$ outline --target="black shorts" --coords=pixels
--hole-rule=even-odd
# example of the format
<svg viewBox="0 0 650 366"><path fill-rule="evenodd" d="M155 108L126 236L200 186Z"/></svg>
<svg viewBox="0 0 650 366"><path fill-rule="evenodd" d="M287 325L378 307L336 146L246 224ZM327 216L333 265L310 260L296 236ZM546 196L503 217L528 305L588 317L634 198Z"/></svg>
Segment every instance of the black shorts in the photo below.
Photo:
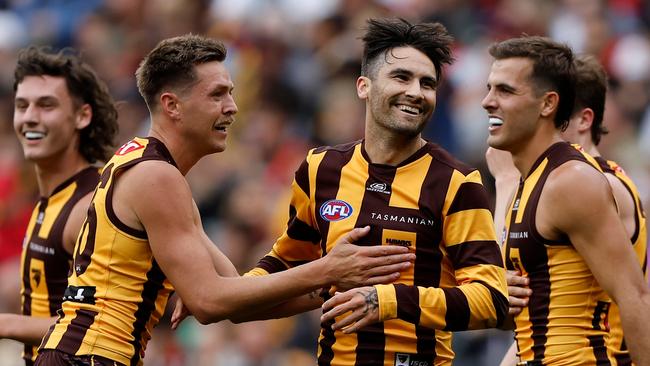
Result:
<svg viewBox="0 0 650 366"><path fill-rule="evenodd" d="M51 350L43 350L39 353L34 365L35 366L126 366L124 365L104 357L93 355L87 355L75 356L56 350Z"/></svg>

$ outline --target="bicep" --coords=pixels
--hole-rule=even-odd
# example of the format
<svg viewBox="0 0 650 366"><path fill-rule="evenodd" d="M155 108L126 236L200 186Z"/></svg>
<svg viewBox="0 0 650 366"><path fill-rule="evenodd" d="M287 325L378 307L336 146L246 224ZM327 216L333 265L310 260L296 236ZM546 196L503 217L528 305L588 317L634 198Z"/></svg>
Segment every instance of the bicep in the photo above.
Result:
<svg viewBox="0 0 650 366"><path fill-rule="evenodd" d="M560 232L566 233L574 247L585 261L603 289L618 302L624 296L635 295L634 288L642 285L643 278L627 234L618 216L612 192L607 181L602 174L577 175L580 186L565 180L561 188L552 187L546 204L554 208L551 219ZM611 264L616 262L616 271Z"/></svg>

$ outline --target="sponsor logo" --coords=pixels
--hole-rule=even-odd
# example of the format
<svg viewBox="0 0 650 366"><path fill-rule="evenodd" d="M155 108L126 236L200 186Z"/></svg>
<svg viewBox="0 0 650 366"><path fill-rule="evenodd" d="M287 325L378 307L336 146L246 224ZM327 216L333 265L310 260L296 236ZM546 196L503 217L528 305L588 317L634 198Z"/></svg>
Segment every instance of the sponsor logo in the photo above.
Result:
<svg viewBox="0 0 650 366"><path fill-rule="evenodd" d="M30 272L31 272L34 283L36 283L36 287L40 285L41 275L41 270L32 268Z"/></svg>
<svg viewBox="0 0 650 366"><path fill-rule="evenodd" d="M413 354L400 353L396 353L395 356L394 366L432 366L433 362L430 360L428 360L426 356L420 356Z"/></svg>
<svg viewBox="0 0 650 366"><path fill-rule="evenodd" d="M414 224L428 226L434 226L435 224L434 219L425 218L414 216L406 216L402 215L386 214L382 213L372 212L371 215L371 219L384 222L397 222L401 223Z"/></svg>
<svg viewBox="0 0 650 366"><path fill-rule="evenodd" d="M55 249L51 247L44 246L30 241L29 245L29 249L32 251L48 255L54 255L55 253Z"/></svg>
<svg viewBox="0 0 650 366"><path fill-rule="evenodd" d="M330 200L322 204L320 208L320 215L324 220L329 221L338 221L350 217L353 211L352 206L346 202L342 200L338 200Z"/></svg>
<svg viewBox="0 0 650 366"><path fill-rule="evenodd" d="M512 239L527 239L528 237L528 233L527 231L523 231L521 232L510 232L509 234L509 238Z"/></svg>
<svg viewBox="0 0 650 366"><path fill-rule="evenodd" d="M79 302L77 303L95 304L95 300L94 296L96 292L96 288L93 286L75 286L69 285L66 289L64 293L63 300L66 301Z"/></svg>
<svg viewBox="0 0 650 366"><path fill-rule="evenodd" d="M388 189L388 185L385 183L371 183L367 188L366 190L369 191L382 193L386 194L390 194L391 193Z"/></svg>
<svg viewBox="0 0 650 366"><path fill-rule="evenodd" d="M393 245L397 245L401 246L410 247L412 246L412 241L410 240L395 239L391 238L386 238L386 244Z"/></svg>
<svg viewBox="0 0 650 366"><path fill-rule="evenodd" d="M144 148L144 146L137 142L133 140L131 140L123 145L117 150L116 155L122 156L127 154L133 151L138 150Z"/></svg>

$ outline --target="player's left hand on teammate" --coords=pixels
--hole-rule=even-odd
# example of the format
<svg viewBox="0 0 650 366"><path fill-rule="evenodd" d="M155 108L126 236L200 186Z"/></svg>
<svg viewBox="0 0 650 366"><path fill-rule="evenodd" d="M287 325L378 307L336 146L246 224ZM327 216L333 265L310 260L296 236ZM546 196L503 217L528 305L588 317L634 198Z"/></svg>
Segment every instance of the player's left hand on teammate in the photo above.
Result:
<svg viewBox="0 0 650 366"><path fill-rule="evenodd" d="M180 323L187 317L191 315L191 314L187 308L183 303L180 297L178 297L171 317L171 329L176 330Z"/></svg>
<svg viewBox="0 0 650 366"><path fill-rule="evenodd" d="M368 325L379 322L378 297L376 288L372 287L363 287L349 290L342 293L338 293L333 297L327 301L322 306L324 313L321 317L321 323L336 322L330 327L334 330L341 330L347 334L355 332ZM343 317L335 321L335 318L343 315Z"/></svg>

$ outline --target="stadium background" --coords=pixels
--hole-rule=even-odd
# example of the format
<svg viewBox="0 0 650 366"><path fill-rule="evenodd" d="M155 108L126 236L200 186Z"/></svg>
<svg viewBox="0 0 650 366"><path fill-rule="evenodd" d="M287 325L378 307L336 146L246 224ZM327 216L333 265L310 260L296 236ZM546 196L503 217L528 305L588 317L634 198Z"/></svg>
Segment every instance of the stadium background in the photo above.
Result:
<svg viewBox="0 0 650 366"><path fill-rule="evenodd" d="M242 272L252 267L269 248L282 229L287 215L288 189L294 171L310 147L359 139L363 132L364 105L356 98L354 83L359 71L362 27L368 17L399 16L412 20L442 21L456 38L454 49L456 62L448 68L438 92L438 107L424 135L481 170L487 187L493 188L483 160L488 120L480 105L490 64L487 46L493 41L524 33L546 35L569 43L576 51L595 54L606 67L612 80L604 124L612 131L601 144L602 154L619 161L638 184L647 208L650 204L650 2L644 0L184 0L0 0L0 312L19 312L18 260L24 229L37 195L32 165L25 164L11 125L13 109L12 74L17 50L29 44L51 45L55 49L70 46L78 49L106 82L119 105L120 144L134 135L145 135L148 128L147 110L136 88L133 74L141 58L162 38L193 32L223 39L229 51L227 63L236 84L235 96L240 110L225 152L203 159L188 175L207 232ZM314 364L319 311L288 319L235 325L225 322L204 327L188 319L177 332L169 331L168 319L162 320L147 350L145 365L174 365L282 366ZM508 332L492 330L456 334L457 365L496 365L511 338ZM0 365L21 365L19 343L0 339Z"/></svg>

